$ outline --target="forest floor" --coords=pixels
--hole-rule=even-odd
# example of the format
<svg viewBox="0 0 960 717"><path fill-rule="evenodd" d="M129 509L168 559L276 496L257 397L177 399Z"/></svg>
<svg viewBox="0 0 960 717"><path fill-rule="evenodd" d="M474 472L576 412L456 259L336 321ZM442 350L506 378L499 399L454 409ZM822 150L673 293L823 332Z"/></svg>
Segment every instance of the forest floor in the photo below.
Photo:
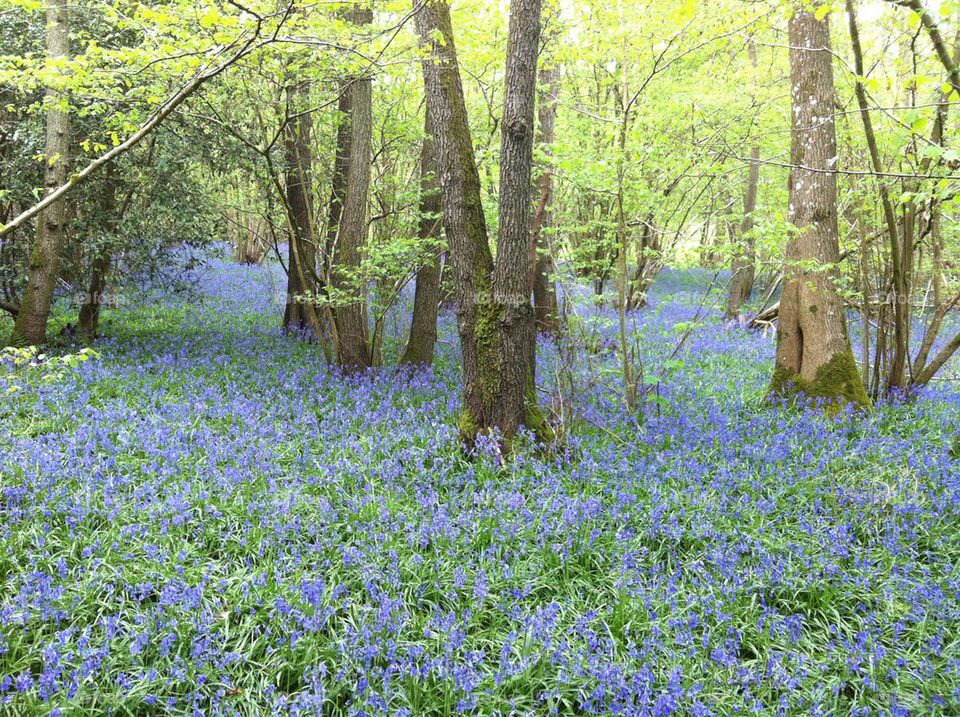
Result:
<svg viewBox="0 0 960 717"><path fill-rule="evenodd" d="M667 271L657 282L650 306L630 319L647 380L660 376L640 415L626 411L619 400L614 312L574 299L576 352L545 342L539 364L542 404L571 411L574 429L562 450L544 454L522 446L506 464L488 447L468 458L459 450L454 426L459 403L456 338L449 315L442 320L440 355L434 371L378 369L363 377L343 377L325 366L319 348L280 334L277 271L213 261L202 278L203 295L191 298L131 292L123 309L107 313L98 357L73 367L17 369L0 404L0 709L3 715L537 714L724 715L735 714L960 714L960 465L949 456L960 413L960 388L941 382L910 403L883 404L870 414L825 417L816 411L765 406L762 400L771 372L774 337L723 325L715 311L691 326L711 276ZM388 321L388 364L405 327L403 311Z"/></svg>

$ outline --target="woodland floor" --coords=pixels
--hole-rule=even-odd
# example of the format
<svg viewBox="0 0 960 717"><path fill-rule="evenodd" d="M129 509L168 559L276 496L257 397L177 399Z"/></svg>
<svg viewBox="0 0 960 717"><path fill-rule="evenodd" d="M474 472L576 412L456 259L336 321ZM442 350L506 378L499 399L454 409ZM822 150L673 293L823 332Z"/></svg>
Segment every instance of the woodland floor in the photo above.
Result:
<svg viewBox="0 0 960 717"><path fill-rule="evenodd" d="M539 366L543 405L572 408L575 428L563 451L545 455L522 447L505 466L488 449L469 459L459 451L454 427L459 401L456 340L450 315L442 319L440 357L434 371L380 370L347 379L325 367L319 348L281 335L278 270L213 261L203 272L200 297L128 292L124 308L106 314L99 357L45 380L43 368L14 375L19 390L0 395L0 713L7 715L207 715L686 714L960 714L960 464L949 457L960 411L960 387L941 381L911 403L881 405L869 415L826 418L814 411L763 406L775 338L723 325L711 306L673 359L668 359L701 305L711 274L668 272L659 277L650 306L631 318L647 377L663 374L640 419L624 411L617 394L614 314L579 295L571 301L576 351L544 342ZM399 310L388 321L387 363L396 355L406 316Z"/></svg>

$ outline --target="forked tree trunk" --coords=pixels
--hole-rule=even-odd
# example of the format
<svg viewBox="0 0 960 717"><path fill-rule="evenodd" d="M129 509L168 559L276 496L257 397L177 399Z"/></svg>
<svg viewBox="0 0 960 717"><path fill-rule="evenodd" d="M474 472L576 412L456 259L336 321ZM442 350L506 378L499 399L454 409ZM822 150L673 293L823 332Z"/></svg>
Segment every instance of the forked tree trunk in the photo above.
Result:
<svg viewBox="0 0 960 717"><path fill-rule="evenodd" d="M316 238L312 200L313 162L311 146L312 120L310 113L302 112L301 101L291 101L287 107L296 114L288 122L284 132L284 150L285 154L284 183L290 232L288 264L288 283L283 325L286 330L315 334L314 338L320 338L316 307L311 302L319 288L315 280L317 269ZM301 82L288 89L289 100L298 100L306 96L309 84Z"/></svg>
<svg viewBox="0 0 960 717"><path fill-rule="evenodd" d="M441 292L441 258L442 254L441 237L442 217L440 190L437 172L436 150L428 112L425 121L425 134L421 151L421 172L419 238L429 246L429 259L417 270L414 306L408 341L400 363L428 366L432 364L437 336L437 323Z"/></svg>
<svg viewBox="0 0 960 717"><path fill-rule="evenodd" d="M428 52L423 61L426 98L436 137L445 227L455 279L458 327L463 353L464 389L463 408L459 425L462 439L470 445L478 434L497 428L509 439L524 424L544 440L551 439L550 430L535 403L535 337L529 281L529 244L531 225L531 171L537 48L540 32L540 0L512 0L507 55L506 85L501 154L500 228L497 262L493 262L481 199L481 183L475 160L447 2L440 0L421 7L415 18L421 42Z"/></svg>
<svg viewBox="0 0 960 717"><path fill-rule="evenodd" d="M36 237L29 256L28 280L10 341L11 345L38 345L44 342L59 266L59 254L63 245L66 226L66 201L58 198L38 218ZM69 164L70 116L60 105L68 100L57 89L49 89L47 93L46 134L44 156L45 190L48 194L67 182ZM48 0L46 11L46 52L50 60L62 60L69 57L69 29L68 6L66 0Z"/></svg>
<svg viewBox="0 0 960 717"><path fill-rule="evenodd" d="M335 307L333 313L336 330L338 364L350 370L362 370L372 365L366 299L366 286L358 281L357 273L361 265L361 249L366 243L368 231L367 210L371 171L372 135L372 80L368 77L355 77L347 80L342 90L348 112L340 120L349 123L349 145L346 157L344 190L338 230L332 251L331 286L336 290L346 292L350 298ZM359 25L371 24L373 18L372 8L359 4L348 12L349 20ZM341 153L338 147L338 160Z"/></svg>
<svg viewBox="0 0 960 717"><path fill-rule="evenodd" d="M789 219L794 228L788 240L784 286L780 304L776 364L770 391L773 396L784 396L798 392L833 403L850 403L864 407L870 403L860 379L848 336L843 304L835 286L839 256L836 165L837 147L833 114L834 90L828 19L818 20L805 5L797 3L789 23L789 36L792 92L792 168L790 184Z"/></svg>
<svg viewBox="0 0 960 717"><path fill-rule="evenodd" d="M551 207L553 186L552 177L552 160L547 159L544 164L539 184L539 196L531 233L531 250L533 254L533 289L536 329L541 332L555 334L559 333L560 324L556 288L554 279L555 267L551 244L543 240L543 230L552 228L553 220ZM541 70L540 85L541 89L538 104L538 131L536 142L545 154L551 153L555 135L560 69L558 65L549 65Z"/></svg>

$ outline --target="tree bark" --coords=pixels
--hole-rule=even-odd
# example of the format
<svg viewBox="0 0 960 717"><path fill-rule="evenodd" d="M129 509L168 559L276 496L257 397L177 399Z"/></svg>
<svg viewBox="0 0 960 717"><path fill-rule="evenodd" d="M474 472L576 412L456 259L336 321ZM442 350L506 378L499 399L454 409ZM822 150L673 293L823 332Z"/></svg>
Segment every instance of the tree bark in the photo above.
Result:
<svg viewBox="0 0 960 717"><path fill-rule="evenodd" d="M504 109L502 119L499 219L496 263L493 278L495 301L502 304L501 319L501 350L504 358L501 379L501 428L509 436L526 421L527 404L535 401L535 365L536 339L534 310L530 297L530 269L529 246L531 230L532 169L537 67L541 27L542 0L511 0L506 60Z"/></svg>
<svg viewBox="0 0 960 717"><path fill-rule="evenodd" d="M426 100L435 130L445 227L455 279L458 328L463 352L464 396L459 428L464 441L471 445L479 433L498 429L509 441L524 424L543 440L551 439L550 430L535 403L535 337L530 287L531 170L537 50L540 32L540 0L515 0L511 1L501 153L500 226L497 261L493 262L481 199L481 188L468 121L448 5L441 0L422 6L416 16L418 34L428 52L423 62Z"/></svg>
<svg viewBox="0 0 960 717"><path fill-rule="evenodd" d="M893 354L887 378L887 392L905 386L907 381L906 370L909 357L909 337L911 277L912 242L907 240L907 235L912 227L912 217L903 223L904 233L900 233L892 199L884 179L880 175L877 178L885 222L887 227L891 259L892 275L890 290L893 318ZM853 0L845 0L856 75L855 92L873 169L877 176L884 172L870 112L866 90L863 80L865 70L854 4Z"/></svg>
<svg viewBox="0 0 960 717"><path fill-rule="evenodd" d="M39 345L45 341L47 324L59 267L59 254L64 242L66 223L66 200L60 197L44 210L38 222L36 235L29 259L28 280L10 341L11 345ZM57 89L47 89L47 102L44 177L45 191L49 195L67 182L69 164L70 118L63 105L70 100ZM46 11L46 48L48 59L61 60L69 58L69 20L66 0L48 0Z"/></svg>
<svg viewBox="0 0 960 717"><path fill-rule="evenodd" d="M329 202L323 262L323 277L329 277L331 273L333 256L340 228L340 223L345 199L351 149L352 134L350 121L352 95L349 91L349 86L345 82L340 88L340 94L338 102L338 120L334 161L332 173L330 198Z"/></svg>
<svg viewBox="0 0 960 717"><path fill-rule="evenodd" d="M756 273L756 242L752 232L755 223L753 217L756 207L759 185L760 163L760 147L755 143L751 148L751 157L743 203L743 216L731 266L731 279L729 287L726 315L727 320L734 320L739 317L741 308L751 297ZM757 69L758 62L755 42L751 36L748 46L749 55L752 68Z"/></svg>
<svg viewBox="0 0 960 717"><path fill-rule="evenodd" d="M361 370L372 366L367 310L366 287L362 282L358 285L357 273L361 265L362 249L366 243L368 231L367 208L371 174L372 134L372 80L367 76L347 79L343 91L349 111L341 120L349 123L349 147L342 207L339 218L339 228L332 252L331 285L336 290L346 292L350 298L334 307L333 314L336 327L338 365L351 370ZM359 5L349 10L348 19L359 25L372 24L373 14L371 7Z"/></svg>
<svg viewBox="0 0 960 717"><path fill-rule="evenodd" d="M870 403L860 379L848 336L843 304L836 290L837 264L840 258L835 165L838 158L834 118L834 88L828 19L818 20L804 4L796 3L789 24L789 34L792 98L792 133L789 219L794 228L788 240L784 286L780 306L775 370L770 390L771 396L788 396L797 392L832 403L850 403L864 407Z"/></svg>
<svg viewBox="0 0 960 717"><path fill-rule="evenodd" d="M629 283L629 290L627 298L627 310L634 310L646 307L648 303L648 293L663 265L661 251L660 232L655 223L655 216L652 212L647 215L640 237L640 241L637 251L637 267L632 278Z"/></svg>
<svg viewBox="0 0 960 717"><path fill-rule="evenodd" d="M421 151L421 178L419 218L419 239L428 246L428 259L417 271L413 313L408 341L400 363L428 366L432 364L437 336L437 323L441 289L440 285L442 248L441 243L442 210L437 169L436 150L428 111L425 120L425 134Z"/></svg>
<svg viewBox="0 0 960 717"><path fill-rule="evenodd" d="M543 242L543 230L552 226L553 220L551 207L553 186L552 177L552 160L548 158L544 163L539 183L539 198L531 232L531 250L533 257L533 288L536 330L556 335L560 330L560 322L555 281L553 277L555 270L553 251L550 242ZM560 75L560 66L548 65L541 70L540 85L541 89L538 101L538 132L535 142L548 157L551 153L554 140Z"/></svg>
<svg viewBox="0 0 960 717"><path fill-rule="evenodd" d="M104 225L108 235L105 244L94 248L95 254L91 263L91 276L88 290L79 313L78 326L91 340L97 336L100 314L112 266L113 243L117 228L131 202L133 195L132 188L127 194L121 206L116 203L121 184L121 180L114 162L105 169L105 189L101 211L106 220Z"/></svg>
<svg viewBox="0 0 960 717"><path fill-rule="evenodd" d="M732 274L729 288L726 318L731 320L738 319L742 307L751 297L755 280L756 246L753 234L754 222L753 214L756 209L760 168L760 148L755 144L751 149L751 159L748 172L748 177L744 195L743 216L731 268Z"/></svg>
<svg viewBox="0 0 960 717"><path fill-rule="evenodd" d="M310 114L302 111L302 103L298 101L288 102L288 113L292 112L284 131L284 150L285 154L284 183L289 216L290 232L288 266L288 283L283 325L286 330L308 334L317 332L319 327L315 325L316 310L311 311L305 304L312 300L319 288L315 281L317 266L316 239L312 198L313 162L311 143L312 119ZM309 86L305 81L288 88L288 99L297 100L306 96Z"/></svg>
<svg viewBox="0 0 960 717"><path fill-rule="evenodd" d="M243 215L235 212L235 216L230 218L235 249L235 258L238 263L246 265L258 265L263 262L266 252L266 246L265 236L267 228L267 222L262 216L250 213ZM240 221L241 216L243 220L242 225Z"/></svg>

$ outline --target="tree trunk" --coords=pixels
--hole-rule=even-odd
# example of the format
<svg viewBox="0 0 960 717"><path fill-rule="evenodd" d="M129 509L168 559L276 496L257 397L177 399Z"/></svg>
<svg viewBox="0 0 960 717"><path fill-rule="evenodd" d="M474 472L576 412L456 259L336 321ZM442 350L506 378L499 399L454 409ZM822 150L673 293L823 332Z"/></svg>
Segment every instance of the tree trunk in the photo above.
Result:
<svg viewBox="0 0 960 717"><path fill-rule="evenodd" d="M334 161L331 182L331 193L329 202L323 262L323 278L329 278L331 274L334 249L340 229L340 224L345 197L351 149L352 134L350 121L352 96L347 83L340 86L340 96L338 102L338 120Z"/></svg>
<svg viewBox="0 0 960 717"><path fill-rule="evenodd" d="M243 215L236 213L236 217L230 220L234 236L235 258L238 263L245 265L259 265L264 260L266 252L266 244L265 237L267 226L266 220L261 216L251 213ZM240 221L241 215L243 219L242 225Z"/></svg>
<svg viewBox="0 0 960 717"><path fill-rule="evenodd" d="M109 275L112 269L112 254L114 237L118 226L133 197L132 189L127 195L121 207L117 207L117 197L120 187L120 179L115 163L111 163L105 170L105 189L101 211L106 220L105 227L108 235L107 240L103 245L95 247L93 259L91 263L91 278L86 296L79 312L78 326L91 339L96 338L102 305L108 283Z"/></svg>
<svg viewBox="0 0 960 717"><path fill-rule="evenodd" d="M419 237L428 247L429 257L426 263L418 269L413 313L408 341L400 363L428 366L432 364L437 336L437 323L441 291L441 263L442 251L441 240L442 212L437 170L436 150L428 112L425 121L425 134L421 151L421 173Z"/></svg>
<svg viewBox="0 0 960 717"><path fill-rule="evenodd" d="M751 157L743 204L743 217L734 251L731 268L732 273L730 282L726 312L726 319L733 320L738 318L742 307L751 297L755 280L756 260L755 238L752 231L755 223L753 217L756 207L759 184L760 162L760 147L755 143L751 148ZM748 47L752 67L756 70L758 63L755 41L751 38Z"/></svg>
<svg viewBox="0 0 960 717"><path fill-rule="evenodd" d="M336 328L338 364L350 370L361 370L372 366L370 346L365 283L358 281L357 273L361 265L361 251L366 243L368 231L367 207L371 175L372 133L372 80L368 77L355 77L347 80L343 89L349 111L340 121L349 123L349 150L346 168L345 188L337 235L332 254L331 283L334 289L348 293L348 298L333 309ZM359 25L370 24L374 18L371 7L360 5L351 9L348 14L349 20Z"/></svg>
<svg viewBox="0 0 960 717"><path fill-rule="evenodd" d="M789 37L793 112L789 220L795 229L788 240L784 286L780 304L776 365L770 391L773 396L786 396L798 391L830 403L851 403L864 407L870 403L858 373L848 336L843 304L835 287L839 254L836 164L837 146L833 115L834 90L828 19L817 20L813 12L798 2L789 23Z"/></svg>
<svg viewBox="0 0 960 717"><path fill-rule="evenodd" d="M756 208L760 168L760 147L755 145L751 149L751 159L744 196L743 217L732 263L732 274L729 289L726 318L732 320L739 316L741 308L751 297L755 280L756 248L753 233L754 223L753 214Z"/></svg>
<svg viewBox="0 0 960 717"><path fill-rule="evenodd" d="M92 266L89 288L79 314L79 328L91 339L97 336L100 315L109 275L112 269L112 256L108 250L94 259Z"/></svg>
<svg viewBox="0 0 960 717"><path fill-rule="evenodd" d="M30 254L28 280L10 341L11 345L38 345L44 342L59 265L59 254L64 242L66 223L66 200L58 199L43 211L38 222L35 240ZM60 104L69 101L59 90L47 89L48 108L46 118L45 161L45 191L49 194L67 182L69 163L70 117ZM46 12L46 55L52 60L69 58L69 20L66 0L48 0Z"/></svg>
<svg viewBox="0 0 960 717"><path fill-rule="evenodd" d="M312 119L310 114L302 111L302 102L292 100L288 105L288 113L293 113L284 130L284 148L285 154L284 181L290 228L287 293L283 324L286 330L304 333L317 332L315 305L308 307L318 289L315 279L317 269L316 240L312 199L313 165L311 145ZM308 83L302 82L288 88L288 99L293 100L305 97L308 91Z"/></svg>
<svg viewBox="0 0 960 717"><path fill-rule="evenodd" d="M423 6L416 14L417 30L428 54L423 61L425 91L436 138L444 221L455 280L458 328L463 352L464 398L459 428L463 439L471 445L477 434L498 428L508 440L525 424L543 440L549 440L552 434L535 403L535 337L529 281L530 267L529 251L532 148L537 48L540 32L540 0L512 0L507 55L506 85L501 154L500 228L497 262L493 263L481 200L481 183L475 159L447 3L441 0Z"/></svg>
<svg viewBox="0 0 960 717"><path fill-rule="evenodd" d="M877 179L887 229L891 256L892 280L890 287L890 299L894 324L893 354L887 380L887 391L906 386L906 373L909 356L909 337L911 277L912 242L908 238L913 222L912 212L908 212L903 223L903 233L899 230L893 202L884 178L879 175ZM865 70L861 45L853 0L845 0L856 75L855 92L873 169L877 176L884 172L869 109L868 99L863 81Z"/></svg>
<svg viewBox="0 0 960 717"><path fill-rule="evenodd" d="M532 169L537 67L541 26L542 0L511 0L506 60L504 109L502 120L499 217L497 259L493 277L495 301L502 304L500 340L503 359L499 426L510 436L526 420L528 404L535 403L535 365L536 347L535 314L531 300L529 247L531 232Z"/></svg>
<svg viewBox="0 0 960 717"><path fill-rule="evenodd" d="M559 334L560 323L555 281L553 277L555 270L553 251L550 243L543 242L543 229L552 227L552 159L547 158L544 164L539 184L540 193L531 233L531 251L533 255L533 288L536 329L542 333ZM560 73L560 66L550 65L541 70L538 116L538 133L536 142L546 156L551 155L555 134Z"/></svg>
<svg viewBox="0 0 960 717"><path fill-rule="evenodd" d="M632 310L644 308L648 303L648 293L662 267L660 233L655 223L655 215L651 212L645 220L637 253L637 266L629 286L629 293L627 297L627 309Z"/></svg>

